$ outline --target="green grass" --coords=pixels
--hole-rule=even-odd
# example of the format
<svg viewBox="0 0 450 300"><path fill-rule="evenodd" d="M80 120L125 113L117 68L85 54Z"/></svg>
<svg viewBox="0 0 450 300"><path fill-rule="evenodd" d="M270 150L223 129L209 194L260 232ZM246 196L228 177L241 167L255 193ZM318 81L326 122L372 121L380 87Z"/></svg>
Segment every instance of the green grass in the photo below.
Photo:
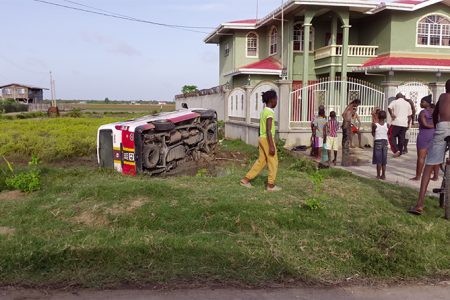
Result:
<svg viewBox="0 0 450 300"><path fill-rule="evenodd" d="M14 160L21 160L28 161L33 154L45 161L52 161L92 155L96 153L96 135L98 128L102 125L125 119L122 117L94 117L72 118L63 118L51 119L47 118L24 120L0 120L0 156L4 155Z"/></svg>
<svg viewBox="0 0 450 300"><path fill-rule="evenodd" d="M64 169L48 168L44 169L42 190L17 201L0 201L0 226L17 229L14 234L0 235L0 285L112 287L122 284L137 286L149 284L187 282L234 284L257 286L277 282L299 281L314 284L346 283L348 279L390 282L401 280L419 280L450 277L450 224L441 218L443 212L436 207L436 200L427 199L428 209L423 217L408 216L404 211L416 198L416 191L358 177L339 170L323 170L320 176L313 176L290 169L293 160L289 159L281 163L279 181L284 191L274 195L264 192L264 176L257 179L253 190L242 189L238 183L249 167L226 165L218 177L133 178L85 167ZM305 204L317 192L312 183L318 177L324 177L321 195L321 209L311 211ZM235 142L225 142L223 151L239 151L249 153L251 148Z"/></svg>

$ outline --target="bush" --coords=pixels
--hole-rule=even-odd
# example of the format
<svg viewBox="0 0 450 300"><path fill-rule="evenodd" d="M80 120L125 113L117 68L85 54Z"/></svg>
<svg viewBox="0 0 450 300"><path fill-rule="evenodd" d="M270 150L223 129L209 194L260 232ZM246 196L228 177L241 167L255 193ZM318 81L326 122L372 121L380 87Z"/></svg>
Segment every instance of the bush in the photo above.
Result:
<svg viewBox="0 0 450 300"><path fill-rule="evenodd" d="M3 156L3 158L7 165L8 171L2 170L2 179L0 183L0 189L5 187L11 190L19 190L23 192L28 192L28 193L39 190L41 186L41 182L40 177L39 160L35 155L29 163L29 168L23 172L17 173L14 170L11 164Z"/></svg>
<svg viewBox="0 0 450 300"><path fill-rule="evenodd" d="M82 117L82 113L80 109L76 108L78 109L74 109L67 114L68 117L74 118L78 118Z"/></svg>
<svg viewBox="0 0 450 300"><path fill-rule="evenodd" d="M311 174L317 171L317 165L312 161L308 159L302 158L298 159L296 159L294 163L289 167L290 170Z"/></svg>
<svg viewBox="0 0 450 300"><path fill-rule="evenodd" d="M28 106L25 104L17 103L15 100L11 99L7 99L5 100L0 100L0 111L4 113L24 112L28 111Z"/></svg>

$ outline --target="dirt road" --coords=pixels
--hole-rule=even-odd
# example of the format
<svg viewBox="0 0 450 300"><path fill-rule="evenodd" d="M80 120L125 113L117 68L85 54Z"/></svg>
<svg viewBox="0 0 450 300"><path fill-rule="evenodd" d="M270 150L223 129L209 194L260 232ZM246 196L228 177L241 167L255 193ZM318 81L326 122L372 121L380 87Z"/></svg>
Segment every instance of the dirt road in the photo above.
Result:
<svg viewBox="0 0 450 300"><path fill-rule="evenodd" d="M75 292L53 291L22 290L8 289L0 290L0 300L54 300L81 300L79 299L94 300L104 299L113 300L124 300L128 299L139 300L189 300L187 299L204 300L210 299L219 300L263 300L267 299L286 300L296 299L303 300L351 300L355 299L368 300L413 300L450 299L450 283L436 286L410 286L387 288L378 288L356 287L325 289L306 288L294 289L254 290L221 289L213 290L205 289L187 290L165 291L135 290L99 291L86 290Z"/></svg>

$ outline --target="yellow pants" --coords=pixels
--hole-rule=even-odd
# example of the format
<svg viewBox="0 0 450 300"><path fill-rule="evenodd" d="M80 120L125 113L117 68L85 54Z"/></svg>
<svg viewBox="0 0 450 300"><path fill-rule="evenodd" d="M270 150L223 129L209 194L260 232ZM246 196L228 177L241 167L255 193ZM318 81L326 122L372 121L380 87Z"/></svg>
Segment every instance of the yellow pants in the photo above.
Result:
<svg viewBox="0 0 450 300"><path fill-rule="evenodd" d="M259 138L259 157L251 169L246 176L247 179L251 180L255 178L264 168L267 163L269 172L268 179L268 184L275 184L278 168L278 157L276 152L274 156L270 156L269 151L269 144L267 138Z"/></svg>

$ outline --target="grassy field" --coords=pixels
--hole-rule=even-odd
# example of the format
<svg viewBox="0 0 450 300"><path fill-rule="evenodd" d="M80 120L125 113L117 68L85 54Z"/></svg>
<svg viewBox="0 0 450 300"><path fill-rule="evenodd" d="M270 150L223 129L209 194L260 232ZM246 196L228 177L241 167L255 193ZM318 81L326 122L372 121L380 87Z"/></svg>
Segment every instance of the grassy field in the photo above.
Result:
<svg viewBox="0 0 450 300"><path fill-rule="evenodd" d="M82 157L95 154L96 150L96 132L101 125L123 120L123 117L106 117L90 116L92 117L50 119L46 118L38 119L16 120L0 120L0 156L4 155L13 160L23 160L28 161L33 154L45 161L52 161L78 157Z"/></svg>
<svg viewBox="0 0 450 300"><path fill-rule="evenodd" d="M199 171L196 177L132 178L96 169L95 162L77 164L76 158L95 155L95 136L98 126L119 120L124 116L85 115L80 118L13 120L0 120L0 154L23 162L34 155L52 163L43 167L41 191L30 194L0 192L0 285L113 287L122 284L134 285L188 283L248 285L255 286L277 282L290 283L299 281L314 284L329 284L368 281L424 280L450 277L450 225L440 218L443 212L436 207L436 200L429 199L426 216L418 218L406 214L404 209L416 199L416 191L360 178L345 172L333 170L312 172L307 163L289 158L282 162L279 180L284 191L276 195L263 192L264 178L258 178L254 190L243 190L237 183L256 155L256 149L238 142L225 141L220 154L246 162L215 165L214 172Z"/></svg>
<svg viewBox="0 0 450 300"><path fill-rule="evenodd" d="M12 193L0 194L0 249L0 285L111 287L120 285L143 286L153 284L191 283L257 286L278 283L334 284L371 281L393 282L408 280L450 279L450 227L448 222L441 219L442 211L436 207L436 200L429 199L426 214L419 218L406 214L404 209L416 199L416 191L376 181L358 178L346 172L334 170L307 173L304 162L288 158L281 163L279 182L284 189L280 194L270 194L264 191L264 176L255 181L255 189L247 190L240 187L238 182L247 169L257 150L238 142L225 142L220 153L234 152L227 157L251 158L245 163L216 165L215 177L201 171L195 177L132 178L86 166L66 168L44 167L43 172L43 190L27 195Z"/></svg>

